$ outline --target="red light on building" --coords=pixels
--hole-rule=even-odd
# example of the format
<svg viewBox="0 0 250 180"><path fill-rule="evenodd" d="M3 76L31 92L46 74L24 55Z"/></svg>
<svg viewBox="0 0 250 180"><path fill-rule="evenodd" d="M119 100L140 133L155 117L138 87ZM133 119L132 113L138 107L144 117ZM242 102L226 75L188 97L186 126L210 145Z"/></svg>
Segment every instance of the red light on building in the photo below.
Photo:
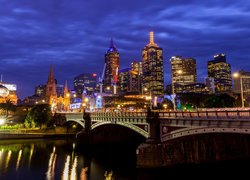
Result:
<svg viewBox="0 0 250 180"><path fill-rule="evenodd" d="M93 74L93 77L96 77L96 74Z"/></svg>

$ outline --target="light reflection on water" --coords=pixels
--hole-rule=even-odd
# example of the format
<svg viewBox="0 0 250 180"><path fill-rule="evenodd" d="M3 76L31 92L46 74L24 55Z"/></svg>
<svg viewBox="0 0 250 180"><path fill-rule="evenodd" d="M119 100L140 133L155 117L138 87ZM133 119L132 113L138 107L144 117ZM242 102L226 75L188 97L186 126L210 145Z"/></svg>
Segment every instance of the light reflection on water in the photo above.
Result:
<svg viewBox="0 0 250 180"><path fill-rule="evenodd" d="M86 158L83 152L76 150L77 144L75 143L70 143L64 140L58 140L48 141L37 140L23 141L19 141L8 141L8 143L0 143L0 179L20 179L17 177L22 177L22 179L37 179L38 176L40 178L38 179L55 180L59 179L64 180L81 180L102 179L111 180L111 173L105 173L106 169L95 160L93 160L88 154Z"/></svg>
<svg viewBox="0 0 250 180"><path fill-rule="evenodd" d="M114 149L108 147L102 148L97 148L97 152L105 152L100 155L88 151L86 151L86 146L82 147L77 143L74 144L72 141L60 140L35 140L23 141L0 141L0 180L12 180L19 179L40 180L141 180L168 179L169 176L182 177L183 174L187 177L199 176L203 174L214 176L218 174L225 175L225 173L234 173L238 175L244 175L244 172L249 172L243 168L249 167L249 161L239 161L228 164L214 164L211 166L182 166L161 170L138 170L135 166L135 159L133 159L133 153L127 152L127 148L124 148L122 152L112 150ZM240 172L235 169L239 167L242 168ZM165 179L160 177L165 176Z"/></svg>

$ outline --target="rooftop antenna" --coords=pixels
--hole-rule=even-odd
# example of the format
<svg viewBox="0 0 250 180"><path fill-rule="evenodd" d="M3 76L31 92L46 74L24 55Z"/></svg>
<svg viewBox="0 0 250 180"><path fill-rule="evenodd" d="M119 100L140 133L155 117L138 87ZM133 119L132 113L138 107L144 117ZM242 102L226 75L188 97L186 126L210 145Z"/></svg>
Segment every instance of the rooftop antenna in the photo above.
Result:
<svg viewBox="0 0 250 180"><path fill-rule="evenodd" d="M2 84L3 75L1 73L1 81L0 81Z"/></svg>

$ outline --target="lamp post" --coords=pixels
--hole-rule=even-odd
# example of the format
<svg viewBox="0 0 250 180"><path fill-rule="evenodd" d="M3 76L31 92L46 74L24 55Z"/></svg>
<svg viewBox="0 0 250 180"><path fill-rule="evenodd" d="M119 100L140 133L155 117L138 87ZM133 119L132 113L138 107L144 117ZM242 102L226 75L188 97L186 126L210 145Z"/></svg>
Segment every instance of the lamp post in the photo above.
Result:
<svg viewBox="0 0 250 180"><path fill-rule="evenodd" d="M241 101L242 108L246 107L244 105L244 95L243 86L242 79L245 78L250 78L250 77L246 76L243 76L238 73L234 73L233 75L235 78L239 78L240 82L240 87Z"/></svg>
<svg viewBox="0 0 250 180"><path fill-rule="evenodd" d="M175 87L174 83L175 83L172 78L172 99L174 111L176 110L176 104L175 100L176 98L175 91ZM179 75L182 74L182 70L177 70L177 74Z"/></svg>

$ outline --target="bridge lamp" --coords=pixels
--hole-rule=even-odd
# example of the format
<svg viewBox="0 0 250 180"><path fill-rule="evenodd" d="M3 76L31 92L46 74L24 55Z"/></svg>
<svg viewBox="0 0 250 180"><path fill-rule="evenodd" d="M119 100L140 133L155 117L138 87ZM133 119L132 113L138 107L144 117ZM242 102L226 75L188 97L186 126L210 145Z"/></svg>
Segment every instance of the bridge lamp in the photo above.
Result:
<svg viewBox="0 0 250 180"><path fill-rule="evenodd" d="M176 98L175 93L175 88L174 84L175 82L173 80L172 78L172 95L173 93L172 100L174 108L174 112L176 109L176 107L175 96ZM179 75L183 73L183 71L181 70L177 70L177 75Z"/></svg>
<svg viewBox="0 0 250 180"><path fill-rule="evenodd" d="M249 76L242 76L240 73L236 72L237 73L233 73L233 77L235 78L239 78L240 82L240 88L241 100L242 108L244 108L244 97L243 86L242 79L245 78L250 78Z"/></svg>

